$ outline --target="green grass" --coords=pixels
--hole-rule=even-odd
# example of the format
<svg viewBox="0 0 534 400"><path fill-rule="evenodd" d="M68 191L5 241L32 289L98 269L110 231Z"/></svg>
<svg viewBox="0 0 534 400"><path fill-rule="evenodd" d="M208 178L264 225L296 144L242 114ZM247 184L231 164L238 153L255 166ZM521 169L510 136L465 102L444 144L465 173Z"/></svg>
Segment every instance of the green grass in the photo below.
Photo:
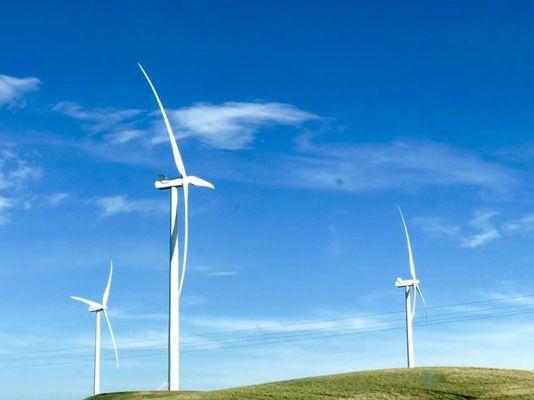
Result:
<svg viewBox="0 0 534 400"><path fill-rule="evenodd" d="M139 400L143 399L160 400L279 400L329 400L346 399L350 400L429 399L534 399L534 372L529 371L474 368L417 368L413 370L398 369L370 371L302 379L216 391L204 392L128 392L102 395L90 398L90 400Z"/></svg>

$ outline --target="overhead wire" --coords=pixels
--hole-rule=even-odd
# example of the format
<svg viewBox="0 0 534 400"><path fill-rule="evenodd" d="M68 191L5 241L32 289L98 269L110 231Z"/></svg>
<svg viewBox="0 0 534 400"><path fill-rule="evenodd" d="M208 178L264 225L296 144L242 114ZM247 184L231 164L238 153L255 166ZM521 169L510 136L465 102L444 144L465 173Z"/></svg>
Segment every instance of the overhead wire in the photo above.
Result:
<svg viewBox="0 0 534 400"><path fill-rule="evenodd" d="M381 320L373 324L362 327L346 326L324 327L283 332L279 331L224 339L229 334L239 332L247 332L254 329L228 330L196 335L207 338L194 342L183 342L183 353L189 353L203 351L223 350L256 346L267 346L275 344L307 340L315 340L350 335L391 330L404 328L404 323L398 323L394 320ZM55 351L51 349L23 354L19 353L0 357L0 369L21 368L55 365L65 365L85 363L85 360L76 360L91 354L87 351L80 351L78 347L76 353L62 353L56 349L56 354L46 355ZM471 310L443 313L432 316L431 320L414 322L415 326L430 326L456 322L462 322L534 313L534 308L528 308L529 304L523 305L508 305ZM141 346L125 349L120 353L128 353L120 358L125 359L152 356L164 353L166 341L159 340L148 346ZM282 325L272 325L267 329L277 329L323 322L342 321L348 321L359 318L401 313L402 311L359 315L349 317L311 320ZM429 309L449 308L502 301L508 301L523 298L534 297L534 295L526 295L451 304L429 307ZM126 346L138 343L151 343L151 340L127 341ZM506 310L502 312L488 312L496 310ZM2 366L4 362L10 362L10 365ZM111 352L107 348L104 353ZM44 361L35 363L40 359ZM219 339L216 343L212 341ZM27 358L33 355L32 359Z"/></svg>

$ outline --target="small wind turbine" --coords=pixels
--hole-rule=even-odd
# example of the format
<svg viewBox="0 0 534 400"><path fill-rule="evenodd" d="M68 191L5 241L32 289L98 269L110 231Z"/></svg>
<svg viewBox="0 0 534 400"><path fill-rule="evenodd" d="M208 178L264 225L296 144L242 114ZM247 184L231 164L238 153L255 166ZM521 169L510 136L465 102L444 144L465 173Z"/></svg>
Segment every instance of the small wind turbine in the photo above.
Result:
<svg viewBox="0 0 534 400"><path fill-rule="evenodd" d="M87 299L75 296L71 296L72 299L89 305L88 311L95 313L96 319L95 348L94 375L94 395L100 394L100 361L101 345L100 336L101 338L100 329L100 325L101 313L103 313L107 323L114 348L117 369L118 367L118 354L115 340L109 318L107 312L107 303L109 296L113 270L113 265L111 261L110 266L110 272L107 285L104 293L101 304Z"/></svg>
<svg viewBox="0 0 534 400"><path fill-rule="evenodd" d="M411 278L410 280L404 280L398 277L394 285L399 288L405 288L406 327L407 351L407 362L408 368L414 368L415 364L414 357L413 334L412 324L415 313L417 295L419 295L426 310L426 303L419 286L420 282L416 277L415 267L414 263L412 250L407 226L401 209L397 206L400 214L404 229L408 249L409 263ZM411 299L412 293L413 291L413 304Z"/></svg>
<svg viewBox="0 0 534 400"><path fill-rule="evenodd" d="M148 75L140 64L138 64L154 95L162 115L171 144L174 159L180 178L168 179L161 175L154 185L159 190L170 189L171 193L170 254L169 312L168 351L168 390L179 391L179 300L181 295L186 269L188 246L188 207L189 185L205 187L215 189L212 184L200 178L186 174L185 168L169 121L165 110L154 86ZM177 221L178 213L178 188L182 188L184 204L184 231L183 258L181 272L179 270L178 227Z"/></svg>

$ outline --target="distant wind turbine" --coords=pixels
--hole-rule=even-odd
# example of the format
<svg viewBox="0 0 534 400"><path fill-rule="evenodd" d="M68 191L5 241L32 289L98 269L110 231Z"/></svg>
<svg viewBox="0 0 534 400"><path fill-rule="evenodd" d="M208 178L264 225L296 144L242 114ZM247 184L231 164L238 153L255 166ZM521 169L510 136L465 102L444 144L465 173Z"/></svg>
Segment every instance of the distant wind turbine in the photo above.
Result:
<svg viewBox="0 0 534 400"><path fill-rule="evenodd" d="M101 313L103 313L108 326L114 349L117 369L118 367L118 355L116 343L110 322L107 312L107 304L110 292L111 282L112 281L113 265L111 261L110 266L110 272L106 288L102 300L102 304L76 296L71 296L72 299L87 304L89 307L88 311L95 313L96 317L95 349L94 372L94 395L100 394L100 371L101 339L100 326Z"/></svg>
<svg viewBox="0 0 534 400"><path fill-rule="evenodd" d="M187 264L188 240L188 207L189 185L204 187L215 189L212 184L198 177L187 175L168 117L157 92L147 73L140 64L138 64L154 95L162 115L171 145L175 163L180 176L171 180L162 175L155 183L155 187L159 190L170 189L171 194L170 253L169 311L168 352L168 389L172 391L179 391L179 301L182 291ZM184 204L184 231L183 258L181 272L179 265L178 230L178 188L182 188Z"/></svg>
<svg viewBox="0 0 534 400"><path fill-rule="evenodd" d="M408 368L414 368L415 364L414 356L413 335L413 327L412 323L415 315L417 294L419 295L426 310L426 303L420 288L419 286L420 282L416 277L415 267L408 229L402 212L399 206L397 206L400 214L404 229L408 251L410 272L411 276L411 280L404 280L398 277L394 285L399 288L405 288L406 327L407 353L407 362ZM413 292L413 304L411 299Z"/></svg>

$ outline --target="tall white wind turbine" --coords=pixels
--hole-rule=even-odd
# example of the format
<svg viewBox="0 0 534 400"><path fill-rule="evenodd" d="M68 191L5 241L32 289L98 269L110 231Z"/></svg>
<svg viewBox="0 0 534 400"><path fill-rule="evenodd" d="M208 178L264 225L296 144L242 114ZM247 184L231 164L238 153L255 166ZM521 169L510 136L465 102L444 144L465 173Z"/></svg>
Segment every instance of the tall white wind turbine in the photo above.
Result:
<svg viewBox="0 0 534 400"><path fill-rule="evenodd" d="M88 311L94 313L96 318L95 347L94 372L94 395L100 394L100 366L101 344L101 331L100 327L101 317L101 313L103 313L106 321L113 344L116 362L116 366L118 367L118 355L116 343L110 322L107 312L107 304L110 292L111 282L112 281L113 265L111 261L110 266L110 272L106 288L104 292L101 304L87 299L75 296L71 296L72 299L87 304L89 307Z"/></svg>
<svg viewBox="0 0 534 400"><path fill-rule="evenodd" d="M172 391L179 391L179 302L183 286L187 263L188 241L188 207L189 185L205 187L215 189L212 184L195 176L187 175L176 141L175 137L166 113L155 87L143 67L138 64L152 91L159 106L170 141L175 163L179 174L179 178L169 179L163 177L154 183L157 190L165 190L170 189L171 198L170 247L170 271L169 294L168 369L168 389ZM178 188L182 188L184 205L184 230L183 257L181 271L179 265L178 226Z"/></svg>
<svg viewBox="0 0 534 400"><path fill-rule="evenodd" d="M414 368L415 364L414 356L413 333L413 319L415 315L417 294L419 295L426 310L426 303L420 288L420 282L416 277L415 267L408 229L401 209L397 206L399 211L404 229L408 251L410 273L412 278L406 281L398 277L395 283L396 287L405 289L406 326L407 354L407 364L408 368ZM413 295L413 303L412 300L412 293Z"/></svg>

